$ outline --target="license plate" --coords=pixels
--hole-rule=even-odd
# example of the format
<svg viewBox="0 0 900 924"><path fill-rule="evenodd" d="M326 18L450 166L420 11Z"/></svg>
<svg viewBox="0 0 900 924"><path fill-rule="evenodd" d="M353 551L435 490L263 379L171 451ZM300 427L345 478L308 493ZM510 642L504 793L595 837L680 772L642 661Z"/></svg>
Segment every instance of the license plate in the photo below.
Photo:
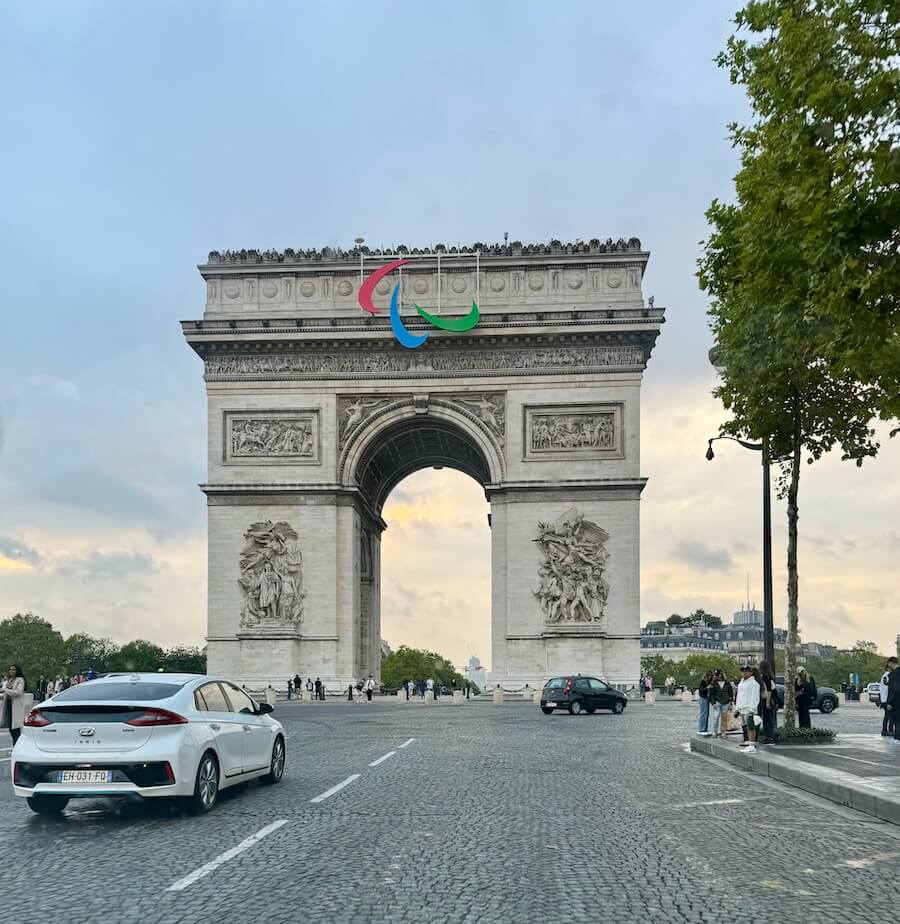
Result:
<svg viewBox="0 0 900 924"><path fill-rule="evenodd" d="M547 707L556 707L558 703L549 701L544 705Z"/></svg>
<svg viewBox="0 0 900 924"><path fill-rule="evenodd" d="M107 783L112 781L112 770L72 770L63 770L57 771L57 777L56 782L61 783Z"/></svg>

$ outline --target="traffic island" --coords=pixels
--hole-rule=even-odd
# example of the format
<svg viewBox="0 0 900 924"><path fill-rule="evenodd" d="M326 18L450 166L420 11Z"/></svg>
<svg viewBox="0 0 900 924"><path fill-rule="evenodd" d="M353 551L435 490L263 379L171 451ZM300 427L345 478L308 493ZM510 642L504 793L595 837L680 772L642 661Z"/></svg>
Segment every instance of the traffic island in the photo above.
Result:
<svg viewBox="0 0 900 924"><path fill-rule="evenodd" d="M747 754L740 746L741 740L739 736L732 740L693 736L690 743L691 751L726 761L739 769L763 775L894 824L900 825L900 746L885 738L873 735L842 735L829 744L797 744L759 745L756 753Z"/></svg>

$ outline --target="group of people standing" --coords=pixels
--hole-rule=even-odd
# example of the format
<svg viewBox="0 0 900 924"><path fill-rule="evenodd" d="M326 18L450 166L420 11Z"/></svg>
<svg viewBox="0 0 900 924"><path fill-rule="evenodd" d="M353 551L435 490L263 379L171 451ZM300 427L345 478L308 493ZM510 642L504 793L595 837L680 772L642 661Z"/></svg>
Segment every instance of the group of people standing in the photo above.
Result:
<svg viewBox="0 0 900 924"><path fill-rule="evenodd" d="M720 668L708 673L701 679L698 691L699 697L698 733L703 736L722 737L737 724L741 727L744 739L743 745L750 754L755 752L758 738L761 732L763 743L774 743L778 709L781 703L771 664L764 661L758 667L742 666L740 682L732 683ZM809 724L809 705L805 712L807 728ZM798 711L800 708L800 696L798 692ZM803 720L803 714L801 710L801 725Z"/></svg>
<svg viewBox="0 0 900 924"><path fill-rule="evenodd" d="M898 667L898 658L892 657L887 660L884 672L880 680L879 689L880 706L884 711L881 735L892 740L896 743L900 743L900 667Z"/></svg>
<svg viewBox="0 0 900 924"><path fill-rule="evenodd" d="M318 676L314 681L310 676L307 680L305 689L312 694L312 698L317 701L324 701L326 690L325 685ZM287 682L287 698L290 699L301 696L303 689L302 679L298 673L293 678L289 678Z"/></svg>
<svg viewBox="0 0 900 924"><path fill-rule="evenodd" d="M419 699L424 701L427 692L431 692L436 701L441 695L441 686L430 677L426 680L419 680L415 681L408 679L403 681L402 688L405 692L407 702L418 695Z"/></svg>

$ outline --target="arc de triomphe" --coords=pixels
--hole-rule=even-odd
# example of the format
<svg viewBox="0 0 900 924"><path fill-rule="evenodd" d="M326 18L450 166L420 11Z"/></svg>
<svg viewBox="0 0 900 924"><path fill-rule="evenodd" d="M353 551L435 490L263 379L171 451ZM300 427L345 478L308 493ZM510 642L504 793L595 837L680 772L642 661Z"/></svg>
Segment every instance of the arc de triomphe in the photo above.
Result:
<svg viewBox="0 0 900 924"><path fill-rule="evenodd" d="M639 499L646 480L640 476L640 385L665 312L642 297L642 277L649 256L635 239L572 244L474 246L470 251L445 248L378 253L357 250L212 252L200 269L208 290L203 320L181 322L186 340L204 361L208 403L208 582L208 668L252 685L284 682L289 675L318 676L333 690L369 673L379 676L381 512L390 491L402 478L423 467L446 466L465 472L482 484L491 506L492 675L504 683L537 685L549 675L572 671L596 674L618 684L636 684L639 672ZM411 262L378 282L373 300L379 315L360 310L360 285L372 271L402 256ZM414 350L402 347L393 334L387 308L396 283L403 325L429 340ZM477 300L481 322L466 332L442 330L420 318L413 303L444 319L465 316Z"/></svg>

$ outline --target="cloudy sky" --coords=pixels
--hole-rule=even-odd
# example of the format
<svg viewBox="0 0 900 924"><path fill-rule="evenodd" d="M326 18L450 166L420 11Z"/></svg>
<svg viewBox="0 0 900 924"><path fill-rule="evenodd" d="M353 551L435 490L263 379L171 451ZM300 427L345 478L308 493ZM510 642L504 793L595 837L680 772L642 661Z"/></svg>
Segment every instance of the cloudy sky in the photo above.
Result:
<svg viewBox="0 0 900 924"><path fill-rule="evenodd" d="M360 233L372 244L492 241L639 236L652 253L644 290L667 308L667 323L645 376L642 471L651 478L642 500L642 616L648 620L701 606L724 617L739 605L749 572L752 597L761 598L759 459L725 443L712 464L702 454L723 415L712 399L704 300L693 274L711 198L729 198L736 161L724 125L745 115L744 100L711 61L729 34L732 5L718 0L632 4L484 2L391 3L94 2L5 2L0 11L0 100L4 112L0 366L0 617L30 609L68 633L82 629L122 641L139 635L163 644L202 643L205 627L205 505L196 485L205 479L205 406L199 359L182 342L177 320L200 316L205 291L194 266L213 248L349 245ZM900 440L860 471L833 458L804 470L801 488L801 616L805 638L846 644L867 637L887 650L900 627L895 597L900 547ZM460 662L472 652L489 660L489 537L481 488L456 472L423 471L399 485L387 506L383 635L393 644L428 645ZM784 510L776 505L776 622L784 617ZM448 559L465 571L465 595L446 570Z"/></svg>

